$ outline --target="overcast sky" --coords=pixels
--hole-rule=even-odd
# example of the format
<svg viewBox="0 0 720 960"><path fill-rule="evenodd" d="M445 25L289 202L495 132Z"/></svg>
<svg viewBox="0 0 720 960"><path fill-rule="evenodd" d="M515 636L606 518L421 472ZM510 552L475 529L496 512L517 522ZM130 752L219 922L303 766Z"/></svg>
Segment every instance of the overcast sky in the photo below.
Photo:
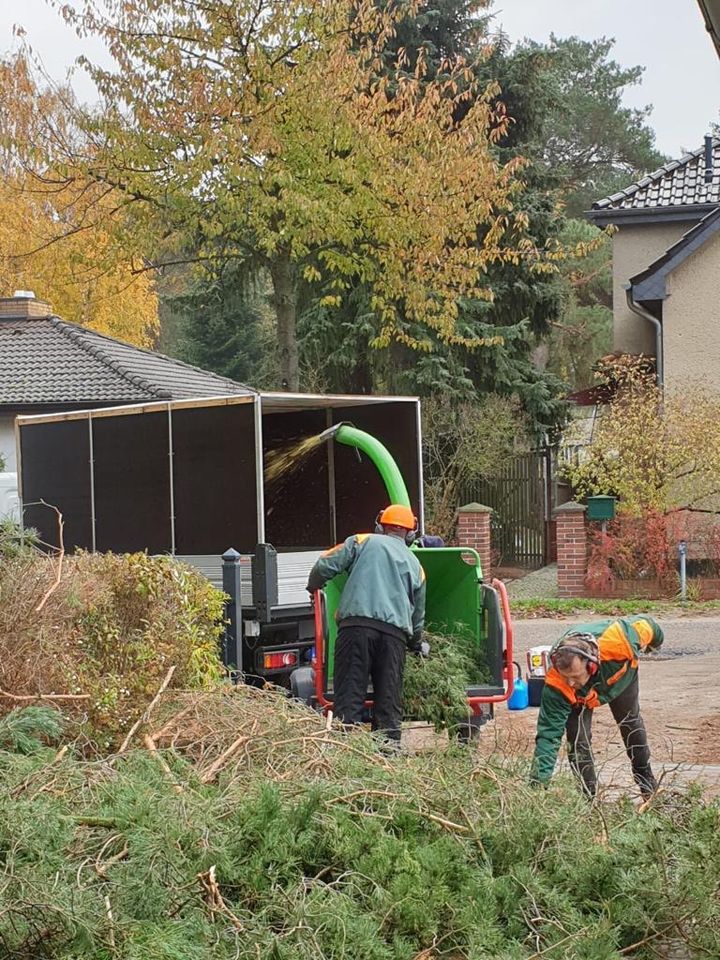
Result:
<svg viewBox="0 0 720 960"><path fill-rule="evenodd" d="M624 66L642 65L645 69L642 84L628 92L626 103L631 106L654 105L650 119L660 150L674 157L699 146L711 123L720 121L720 61L706 32L697 0L494 0L495 21L514 42L526 37L543 42L552 32L561 37L573 35L586 39L608 36L616 38L615 57ZM13 24L20 24L26 32L27 39L52 76L61 80L77 55L84 54L92 59L103 54L98 41L78 39L43 0L0 0L0 52L7 52L19 44L12 36ZM86 78L76 74L74 84L83 98L91 97L91 88Z"/></svg>

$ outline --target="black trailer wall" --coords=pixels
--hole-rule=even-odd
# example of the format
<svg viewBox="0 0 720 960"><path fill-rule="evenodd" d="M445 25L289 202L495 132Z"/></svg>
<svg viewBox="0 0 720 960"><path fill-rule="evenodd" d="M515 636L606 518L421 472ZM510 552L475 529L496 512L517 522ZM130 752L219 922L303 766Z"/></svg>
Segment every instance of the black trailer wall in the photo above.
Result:
<svg viewBox="0 0 720 960"><path fill-rule="evenodd" d="M173 431L176 531L176 552L182 555L201 554L217 554L232 546L240 552L253 552L258 541L254 404L246 402L224 405L173 409Z"/></svg>
<svg viewBox="0 0 720 960"><path fill-rule="evenodd" d="M418 514L420 507L417 407L413 402L386 402L333 410L333 423L346 421L374 436L384 444L395 460L405 481L414 511ZM356 450L336 442L335 447L335 500L337 516L337 537L338 543L356 532L372 531L374 519L379 511L388 504L388 495L379 473L364 454L359 460Z"/></svg>
<svg viewBox="0 0 720 960"><path fill-rule="evenodd" d="M168 413L164 411L127 415L98 416L92 418L96 529L96 549L100 551L131 552L147 549L151 553L169 553L172 544Z"/></svg>
<svg viewBox="0 0 720 960"><path fill-rule="evenodd" d="M333 535L329 483L328 442L324 442L303 456L294 459L289 452L288 468L275 479L265 480L265 539L277 549L324 549L333 542ZM294 442L320 434L327 426L327 410L304 410L293 412L266 413L263 417L263 447L266 472L274 451L291 451Z"/></svg>
<svg viewBox="0 0 720 960"><path fill-rule="evenodd" d="M66 551L77 548L131 552L170 553L191 554L220 554L231 545L241 552L252 552L258 540L254 402L194 407L168 410L123 412L20 426L23 495L26 525L36 527L45 543L58 547L57 513L33 502L42 499L60 510L65 524L64 539ZM95 517L95 537L93 542L93 512Z"/></svg>
<svg viewBox="0 0 720 960"><path fill-rule="evenodd" d="M65 549L69 552L77 548L92 549L90 461L90 441L87 418L49 423L41 423L20 429L20 445L22 488L25 526L35 528L44 543L58 549L60 545L58 519L56 511L37 502L42 500L61 511L64 523L63 538Z"/></svg>

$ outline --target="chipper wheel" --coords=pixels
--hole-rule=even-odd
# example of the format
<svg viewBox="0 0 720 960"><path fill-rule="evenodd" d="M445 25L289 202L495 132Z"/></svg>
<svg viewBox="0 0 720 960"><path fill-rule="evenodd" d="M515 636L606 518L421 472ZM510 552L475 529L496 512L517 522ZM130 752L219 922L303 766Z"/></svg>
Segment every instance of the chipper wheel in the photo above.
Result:
<svg viewBox="0 0 720 960"><path fill-rule="evenodd" d="M315 706L315 696L314 673L311 667L301 667L294 670L290 676L290 693L293 698L299 700L309 706Z"/></svg>
<svg viewBox="0 0 720 960"><path fill-rule="evenodd" d="M478 716L473 715L468 718L464 719L455 726L451 732L459 744L467 745L476 740L480 735L482 726L486 723L489 718L483 715Z"/></svg>

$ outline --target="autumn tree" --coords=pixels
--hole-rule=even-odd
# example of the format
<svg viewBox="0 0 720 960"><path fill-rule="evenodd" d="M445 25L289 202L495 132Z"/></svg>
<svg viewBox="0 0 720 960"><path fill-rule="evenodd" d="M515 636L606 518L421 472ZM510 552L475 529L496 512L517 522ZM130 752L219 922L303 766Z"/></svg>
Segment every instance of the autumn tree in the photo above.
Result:
<svg viewBox="0 0 720 960"><path fill-rule="evenodd" d="M512 207L522 163L515 158L502 163L493 148L508 123L493 83L479 84L467 59L449 55L431 80L423 52L411 64L401 56L390 73L382 56L403 19L417 4L376 4L367 0L332 0L319 4L298 0L276 5L265 0L106 0L63 7L64 16L79 29L103 37L118 65L113 71L87 65L103 99L101 110L82 121L93 148L68 159L85 174L124 193L137 209L140 226L187 256L253 263L266 269L271 277L282 376L290 389L298 389L297 278L327 282L326 306L339 305L348 287L360 279L368 287L375 320L374 345L398 342L421 351L428 348L428 332L448 342L464 340L457 328L458 296L493 299L483 276L491 263L527 259L538 272L547 269L543 254L524 233L527 219Z"/></svg>
<svg viewBox="0 0 720 960"><path fill-rule="evenodd" d="M459 297L456 329L463 334L464 343L449 343L433 336L421 355L397 345L388 350L369 350L373 335L373 310L370 292L358 283L339 309L327 309L316 284L303 284L300 291L301 313L299 331L303 370L313 370L324 357L323 371L330 385L350 384L355 391L405 392L427 396L443 395L463 404L489 392L517 399L539 435L563 420L565 384L551 371L538 367L533 353L540 338L547 336L562 306L561 259L554 271L539 272L532 261L522 257L509 261L496 260L485 268L483 281L492 291L492 298ZM565 220L557 197L559 182L540 157L536 145L548 105L544 60L512 49L508 43L488 32L487 4L450 0L418 4L414 15L404 20L393 43L413 62L421 55L427 58L429 76L434 76L448 52L459 53L471 63L476 86L483 89L494 80L498 104L511 120L493 146L501 163L521 159L523 176L517 181L513 202L527 217L525 240L537 249L558 250ZM483 341L482 350L469 346L475 339ZM385 63L392 63L390 51L385 52ZM412 328L411 317L402 320ZM333 349L340 337L341 349Z"/></svg>
<svg viewBox="0 0 720 960"><path fill-rule="evenodd" d="M664 159L656 150L646 111L627 110L621 101L625 89L639 80L641 68L624 68L613 59L613 42L554 38L548 43L527 42L512 47L506 39L491 34L487 3L468 3L463 0L425 0L403 19L383 51L382 70L394 71L400 51L411 65L424 56L428 79L436 76L445 57L460 54L471 64L478 89L495 80L503 110L511 120L494 146L501 162L521 156L524 168L512 202L528 216L527 236L539 249L559 244L569 255L557 261L557 273L538 273L531 262L494 262L484 271L484 284L492 290L492 300L459 299L456 325L466 338L482 339L486 347L474 350L431 335L422 354L395 345L385 350L370 349L377 331L371 288L355 279L339 306L325 303L332 279L312 281L298 278L298 334L303 383L324 382L328 388L362 392L390 390L430 395L450 393L461 402L487 390L517 397L538 428L548 427L563 417L560 398L568 389L588 386L596 358L612 349L611 246L607 237L582 219L568 219L567 215L580 216L594 200L658 165ZM227 273L214 271L206 282L214 297L222 287L229 305L238 301ZM206 356L225 364L211 341L211 333L198 323L192 326ZM239 310L234 340L242 342L245 314ZM195 281L202 289L206 278Z"/></svg>
<svg viewBox="0 0 720 960"><path fill-rule="evenodd" d="M43 142L46 122L52 125L56 136L68 136L72 113L72 98L69 90L39 91L22 56L0 62L0 288L7 296L15 289L30 289L65 318L141 346L152 346L158 327L157 299L150 274L134 272L124 247L119 244L108 219L118 216L120 194L98 186L88 179L67 180L60 194L49 188L62 175L52 166L58 154L36 154L36 144Z"/></svg>
<svg viewBox="0 0 720 960"><path fill-rule="evenodd" d="M611 398L596 422L591 441L576 463L568 466L566 475L579 497L599 494L617 496L625 512L634 515L680 511L715 514L720 512L720 396L701 383L685 384L681 390L662 390L645 360L622 358L601 367L600 376L610 390ZM571 444L573 438L570 432L566 438Z"/></svg>

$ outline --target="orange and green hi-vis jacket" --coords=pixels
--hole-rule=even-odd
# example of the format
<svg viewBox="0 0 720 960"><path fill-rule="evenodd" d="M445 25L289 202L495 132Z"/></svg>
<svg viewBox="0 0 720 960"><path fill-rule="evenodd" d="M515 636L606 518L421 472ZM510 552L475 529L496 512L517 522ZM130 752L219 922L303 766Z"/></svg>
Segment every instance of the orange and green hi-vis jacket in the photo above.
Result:
<svg viewBox="0 0 720 960"><path fill-rule="evenodd" d="M581 706L591 709L606 703L622 693L633 681L637 674L639 652L659 648L664 639L662 630L652 618L645 616L623 618L575 625L563 634L553 647L552 653L569 634L591 633L598 641L600 663L598 671L583 688L574 690L552 665L546 675L537 724L536 743L532 769L532 779L546 783L552 775L567 721L572 709Z"/></svg>

